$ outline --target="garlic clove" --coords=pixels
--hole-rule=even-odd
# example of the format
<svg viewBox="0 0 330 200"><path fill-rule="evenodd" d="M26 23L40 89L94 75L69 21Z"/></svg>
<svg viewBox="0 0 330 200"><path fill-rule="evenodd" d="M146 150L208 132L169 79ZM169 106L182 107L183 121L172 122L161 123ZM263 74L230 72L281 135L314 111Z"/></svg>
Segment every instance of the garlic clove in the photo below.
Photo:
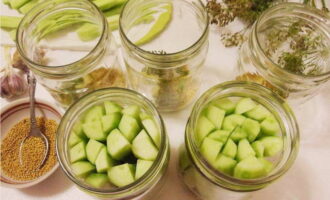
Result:
<svg viewBox="0 0 330 200"><path fill-rule="evenodd" d="M19 96L24 94L27 92L28 86L27 81L19 74L15 72L14 72L1 77L1 97L5 98L9 98Z"/></svg>

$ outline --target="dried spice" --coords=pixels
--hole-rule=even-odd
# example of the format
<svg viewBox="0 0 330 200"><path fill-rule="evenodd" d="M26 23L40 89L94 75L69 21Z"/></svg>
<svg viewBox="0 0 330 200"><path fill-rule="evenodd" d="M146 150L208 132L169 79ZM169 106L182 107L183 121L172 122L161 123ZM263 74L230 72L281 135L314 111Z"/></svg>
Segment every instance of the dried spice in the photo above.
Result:
<svg viewBox="0 0 330 200"><path fill-rule="evenodd" d="M19 159L19 151L20 145L22 141L28 134L30 130L30 121L28 117L24 119L15 124L5 136L1 142L1 161L0 165L2 174L12 179L22 181L26 181L35 179L43 175L49 171L53 168L57 161L56 157L55 144L55 140L57 127L57 123L53 120L46 119L42 117L37 117L37 125L45 135L49 142L49 153L46 160L44 164L41 168L36 167L36 164L38 167L40 163L35 163L43 158L44 149L43 142L36 138L32 137L27 139L26 143L24 144L22 153L23 159L23 163L21 166Z"/></svg>

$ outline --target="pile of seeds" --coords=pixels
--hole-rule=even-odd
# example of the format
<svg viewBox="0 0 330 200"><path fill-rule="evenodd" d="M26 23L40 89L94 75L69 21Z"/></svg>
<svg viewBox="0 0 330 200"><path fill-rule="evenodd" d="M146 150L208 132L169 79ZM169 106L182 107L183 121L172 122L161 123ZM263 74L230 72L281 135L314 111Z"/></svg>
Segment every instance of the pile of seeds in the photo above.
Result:
<svg viewBox="0 0 330 200"><path fill-rule="evenodd" d="M46 136L49 141L49 153L45 162L43 166L39 168L40 163L43 158L45 149L44 143L41 138L31 137L27 138L23 146L22 155L22 160L23 162L21 166L19 159L19 151L20 145L23 139L28 135L30 128L30 119L26 118L22 120L13 126L3 139L1 143L1 173L9 178L16 180L22 181L26 181L35 179L41 176L51 170L57 162L56 158L55 145L55 139L57 127L57 123L53 120L46 119L42 117L37 117L37 125Z"/></svg>

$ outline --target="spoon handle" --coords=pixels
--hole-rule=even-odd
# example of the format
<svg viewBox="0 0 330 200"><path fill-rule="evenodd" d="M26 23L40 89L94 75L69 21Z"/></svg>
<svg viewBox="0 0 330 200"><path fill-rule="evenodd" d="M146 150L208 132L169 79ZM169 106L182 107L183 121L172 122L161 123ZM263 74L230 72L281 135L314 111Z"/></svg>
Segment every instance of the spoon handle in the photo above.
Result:
<svg viewBox="0 0 330 200"><path fill-rule="evenodd" d="M29 91L30 107L30 115L31 129L35 129L37 127L36 123L35 112L35 96L36 80L34 76L30 70L30 73L28 75Z"/></svg>

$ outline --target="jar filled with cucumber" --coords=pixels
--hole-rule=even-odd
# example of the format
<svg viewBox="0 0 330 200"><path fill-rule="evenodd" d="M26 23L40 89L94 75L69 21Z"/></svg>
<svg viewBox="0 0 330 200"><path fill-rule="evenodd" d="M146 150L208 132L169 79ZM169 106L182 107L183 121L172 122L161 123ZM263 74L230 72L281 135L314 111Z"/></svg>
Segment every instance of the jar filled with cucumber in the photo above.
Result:
<svg viewBox="0 0 330 200"><path fill-rule="evenodd" d="M159 114L151 102L141 95L130 90L115 88L103 89L91 93L78 100L74 105L70 107L61 122L58 133L57 142L57 147L60 163L67 176L80 188L90 194L111 199L123 199L140 198L147 199L158 191L162 185L169 159L169 145L163 122Z"/></svg>
<svg viewBox="0 0 330 200"><path fill-rule="evenodd" d="M66 108L82 96L89 92L100 88L113 87L127 87L126 78L121 67L117 61L117 45L112 35L111 30L118 27L119 12L122 6L125 1L115 1L119 4L108 5L108 9L113 8L112 13L110 13L116 20L109 20L100 10L100 5L96 5L100 0L95 1L95 4L87 0L77 1L67 1L57 0L55 1L45 1L36 5L32 10L25 15L21 22L17 32L17 49L23 61L36 76L39 83L44 86L61 106ZM109 2L104 0L103 3Z"/></svg>
<svg viewBox="0 0 330 200"><path fill-rule="evenodd" d="M195 194L202 199L226 199L233 197L240 199L246 197L248 192L260 190L270 184L283 175L290 168L296 157L299 144L299 132L296 120L290 108L279 95L258 84L234 81L225 83L215 86L204 93L196 103L186 126L185 141L185 147L180 148L179 172L185 185Z"/></svg>

